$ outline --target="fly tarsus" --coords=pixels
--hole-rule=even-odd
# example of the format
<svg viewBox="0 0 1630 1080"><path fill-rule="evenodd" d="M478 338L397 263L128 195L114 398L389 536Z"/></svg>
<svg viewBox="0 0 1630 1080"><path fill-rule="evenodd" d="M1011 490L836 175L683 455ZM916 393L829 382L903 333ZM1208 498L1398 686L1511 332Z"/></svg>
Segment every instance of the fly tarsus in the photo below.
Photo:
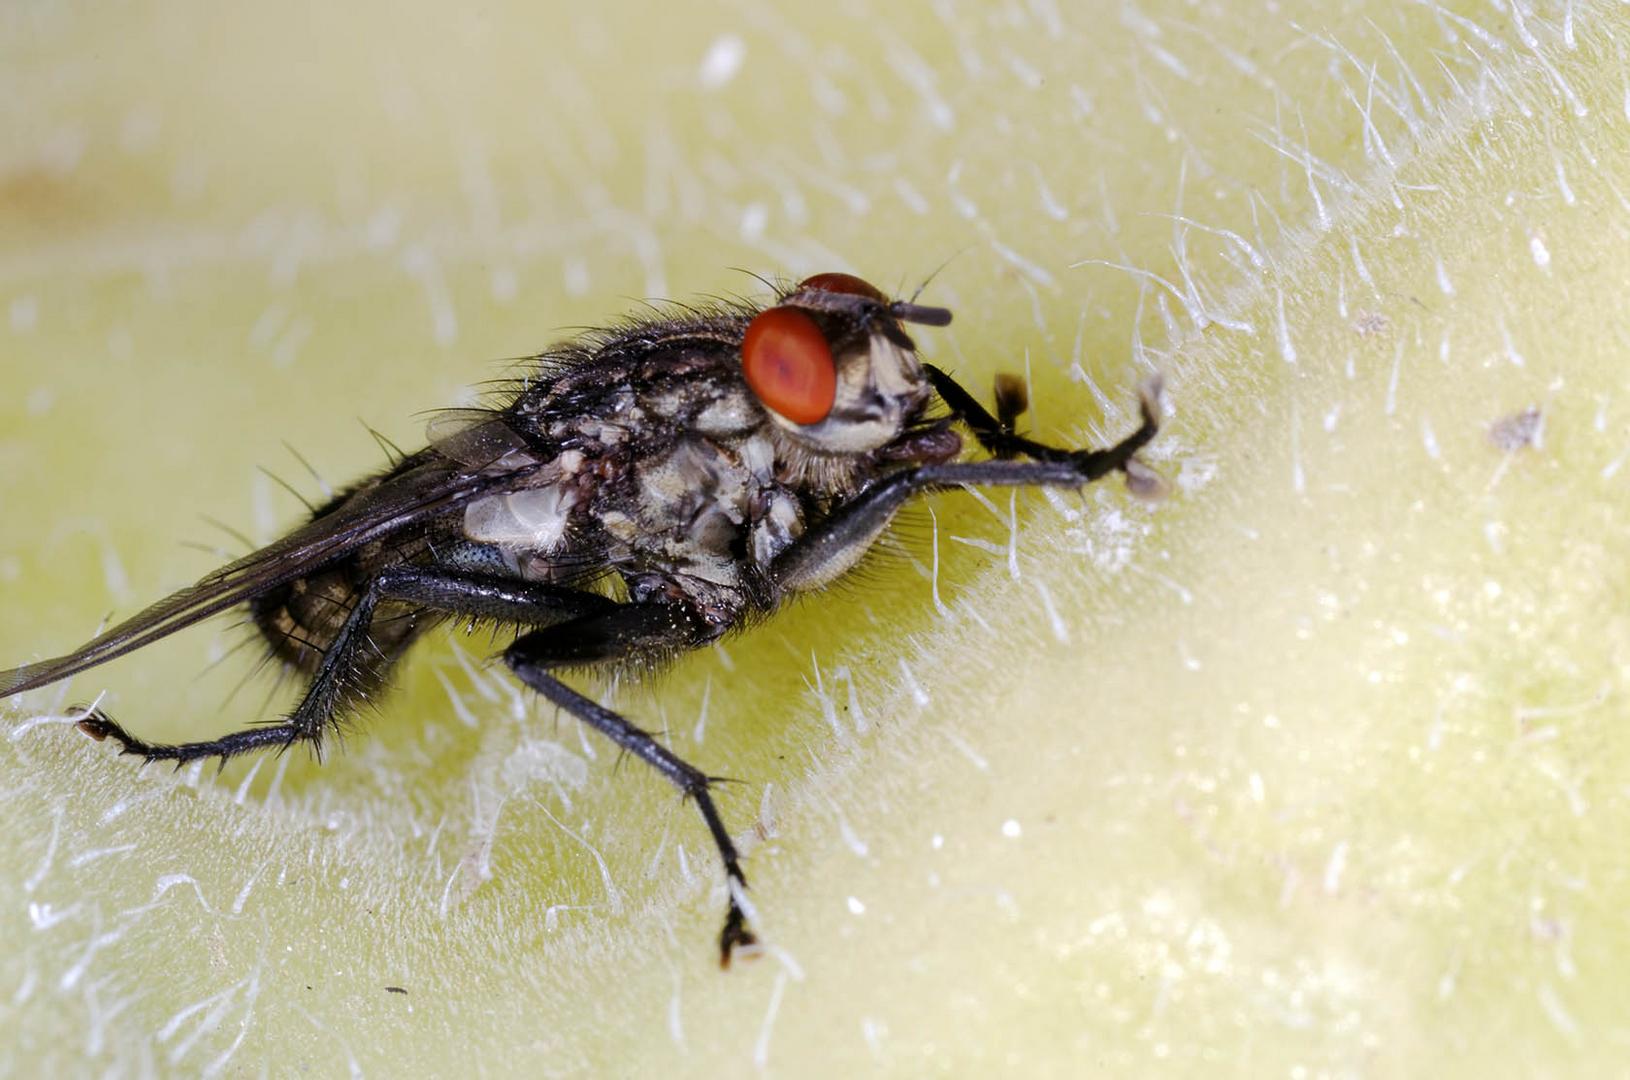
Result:
<svg viewBox="0 0 1630 1080"><path fill-rule="evenodd" d="M720 968L727 969L731 966L734 951L739 948L750 948L758 946L758 939L746 926L746 917L742 908L733 898L720 937Z"/></svg>
<svg viewBox="0 0 1630 1080"><path fill-rule="evenodd" d="M724 782L734 782L718 777L709 777L699 773L684 788L685 798L695 801L714 840L725 868L729 898L727 914L719 939L721 968L729 969L735 949L756 946L759 940L747 927L747 911L744 903L747 881L739 863L739 854L711 797L711 787Z"/></svg>
<svg viewBox="0 0 1630 1080"><path fill-rule="evenodd" d="M1139 494L1143 493L1140 487L1146 474L1140 470L1134 476L1134 459L1136 454L1157 435L1160 424L1160 399L1163 383L1157 375L1145 382L1140 389L1141 426L1115 446L1105 449L1085 449L1069 452L1069 460L1079 471L1083 483L1090 483L1116 470L1125 472Z"/></svg>
<svg viewBox="0 0 1630 1080"><path fill-rule="evenodd" d="M140 757L144 764L160 761L171 761L178 767L195 760L218 757L223 765L227 759L242 753L268 746L286 749L305 736L292 724L286 723L253 728L233 733L216 740L178 744L150 743L132 736L118 723L98 707L84 707L76 724L79 731L92 739L101 742L111 738L120 745L119 755Z"/></svg>

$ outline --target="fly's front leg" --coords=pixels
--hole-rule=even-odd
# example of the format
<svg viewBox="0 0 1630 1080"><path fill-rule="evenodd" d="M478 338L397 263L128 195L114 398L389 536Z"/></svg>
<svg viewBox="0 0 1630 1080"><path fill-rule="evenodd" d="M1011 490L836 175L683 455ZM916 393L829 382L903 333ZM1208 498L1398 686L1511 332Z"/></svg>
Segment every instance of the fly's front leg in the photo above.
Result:
<svg viewBox="0 0 1630 1080"><path fill-rule="evenodd" d="M1129 436L1108 449L1056 450L1013 436L1017 450L1036 460L1004 459L927 465L891 474L808 529L776 558L770 569L770 576L783 591L803 591L823 587L856 565L889 524L896 512L911 496L924 492L968 485L1080 487L1116 471L1129 472L1135 456L1158 432L1158 382L1146 386L1141 401L1142 425ZM1000 434L1000 423L975 403L990 431ZM970 421L977 435L981 427ZM953 382L958 392L968 396Z"/></svg>
<svg viewBox="0 0 1630 1080"><path fill-rule="evenodd" d="M223 761L235 755L265 747L285 749L304 740L320 753L323 735L341 711L358 674L366 671L368 683L378 682L391 660L374 653L367 634L380 601L401 601L453 614L535 626L557 623L616 607L612 601L597 595L549 585L461 574L436 568L400 567L383 571L358 598L311 677L301 701L282 722L259 725L212 740L173 744L150 743L129 735L123 727L99 709L88 710L78 724L79 730L98 740L112 738L121 744L121 752L151 761L168 760L179 765L202 758L217 757Z"/></svg>
<svg viewBox="0 0 1630 1080"><path fill-rule="evenodd" d="M924 365L931 384L939 396L958 418L964 422L984 449L1000 459L1023 455L1038 461L1068 461L1090 452L1074 451L1049 446L1015 434L1014 422L1027 408L1026 394L1022 384L1010 376L999 376L996 384L999 416L994 416L965 388L944 371L932 365ZM1158 426L1153 418L1158 415L1159 381L1157 377L1144 385L1142 396L1143 427L1133 438L1148 432L1138 447L1152 438Z"/></svg>
<svg viewBox="0 0 1630 1080"><path fill-rule="evenodd" d="M565 667L589 666L616 660L668 654L706 640L699 622L682 606L666 604L630 604L523 635L504 653L505 662L525 684L655 769L698 807L722 860L730 892L726 920L719 939L721 965L728 967L734 948L755 944L740 899L747 886L736 848L711 796L711 787L718 781L677 756L648 732L562 683L552 672Z"/></svg>

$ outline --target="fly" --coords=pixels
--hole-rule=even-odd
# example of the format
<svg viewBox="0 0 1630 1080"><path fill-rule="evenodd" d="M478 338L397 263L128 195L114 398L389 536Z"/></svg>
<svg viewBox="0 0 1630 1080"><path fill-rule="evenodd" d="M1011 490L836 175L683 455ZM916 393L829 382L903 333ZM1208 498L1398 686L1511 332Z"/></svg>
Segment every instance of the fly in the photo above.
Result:
<svg viewBox="0 0 1630 1080"><path fill-rule="evenodd" d="M123 754L179 764L304 743L320 753L324 736L385 686L391 668L427 629L453 618L516 628L502 660L521 682L659 772L696 806L721 858L730 896L719 944L721 964L755 940L743 910L746 876L711 792L720 780L682 759L646 730L561 681L562 670L605 667L648 669L746 626L797 593L820 589L856 565L907 500L918 493L971 485L1081 487L1119 470L1136 488L1152 481L1133 458L1158 432L1158 382L1144 387L1139 428L1110 449L1060 449L1033 441L1014 431L1026 404L1022 383L999 378L995 416L945 372L920 360L906 326L945 327L951 311L896 299L848 273L824 273L779 291L767 305L743 303L626 322L547 350L489 408L449 411L431 421L428 446L339 493L292 532L113 627L72 653L0 673L0 699L45 686L124 655L230 608L244 607L275 658L307 679L301 700L285 717L205 741L165 744L141 740L99 709L84 709L77 727L90 738L116 740ZM990 457L963 461L960 424Z"/></svg>

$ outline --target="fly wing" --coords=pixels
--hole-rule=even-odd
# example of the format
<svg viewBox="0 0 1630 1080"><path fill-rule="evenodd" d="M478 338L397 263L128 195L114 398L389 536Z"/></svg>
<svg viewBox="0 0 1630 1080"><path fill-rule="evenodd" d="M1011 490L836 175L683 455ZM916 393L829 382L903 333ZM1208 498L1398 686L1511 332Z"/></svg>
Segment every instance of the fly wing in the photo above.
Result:
<svg viewBox="0 0 1630 1080"><path fill-rule="evenodd" d="M336 558L413 523L452 510L484 492L500 488L537 465L519 454L500 465L474 471L431 451L409 458L398 470L264 548L223 567L108 630L68 655L0 672L0 699L49 684L136 650L298 577Z"/></svg>

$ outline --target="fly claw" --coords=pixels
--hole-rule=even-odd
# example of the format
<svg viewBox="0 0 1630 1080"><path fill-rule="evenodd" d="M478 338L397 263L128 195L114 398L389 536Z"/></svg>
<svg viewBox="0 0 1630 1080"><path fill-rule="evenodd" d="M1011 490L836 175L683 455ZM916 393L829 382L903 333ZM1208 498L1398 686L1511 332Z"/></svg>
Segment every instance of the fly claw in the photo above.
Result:
<svg viewBox="0 0 1630 1080"><path fill-rule="evenodd" d="M730 897L719 941L721 963L756 944L739 855L711 794L720 780L694 767L633 721L572 689L559 675L570 668L648 667L710 643L768 614L794 593L822 588L857 564L906 501L920 493L969 485L1078 487L1119 471L1140 496L1163 486L1135 457L1159 429L1158 379L1143 387L1140 426L1112 448L1071 450L1033 441L1016 431L1029 399L1022 379L997 377L994 415L947 373L920 360L907 328L947 326L951 311L894 298L852 274L828 273L805 279L762 304L742 303L630 321L553 347L486 409L452 411L431 422L428 445L334 495L288 535L208 575L63 656L0 673L0 699L57 682L229 610L246 607L269 648L307 679L303 696L286 717L209 740L167 745L140 740L95 708L76 722L90 739L118 741L123 754L177 763L305 743L313 749L387 685L391 668L426 630L441 623L506 624L518 634L502 658L518 680L666 777L698 810L720 857ZM988 458L964 461L958 426L970 434Z"/></svg>

